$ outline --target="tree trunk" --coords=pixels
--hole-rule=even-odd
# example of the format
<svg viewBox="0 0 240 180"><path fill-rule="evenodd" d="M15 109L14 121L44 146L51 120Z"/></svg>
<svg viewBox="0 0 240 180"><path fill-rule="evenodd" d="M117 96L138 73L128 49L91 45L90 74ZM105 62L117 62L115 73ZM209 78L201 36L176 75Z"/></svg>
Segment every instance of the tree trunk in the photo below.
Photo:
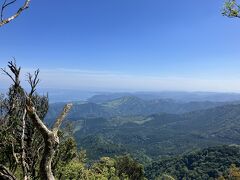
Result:
<svg viewBox="0 0 240 180"><path fill-rule="evenodd" d="M55 179L52 172L51 164L56 150L57 150L59 143L58 131L60 127L62 122L70 110L72 106L72 104L67 104L64 108L62 112L56 120L51 131L44 124L37 114L36 110L32 104L31 100L29 99L30 100L27 104L27 111L30 118L32 119L35 126L39 131L42 135L44 139L44 150L42 158L40 164L40 179L43 180L55 180Z"/></svg>
<svg viewBox="0 0 240 180"><path fill-rule="evenodd" d="M52 172L51 166L52 160L54 156L55 152L56 151L58 147L59 141L58 137L53 134L55 133L51 133L46 137L44 138L45 144L45 146L42 159L40 165L40 176L41 180L53 180L55 179Z"/></svg>

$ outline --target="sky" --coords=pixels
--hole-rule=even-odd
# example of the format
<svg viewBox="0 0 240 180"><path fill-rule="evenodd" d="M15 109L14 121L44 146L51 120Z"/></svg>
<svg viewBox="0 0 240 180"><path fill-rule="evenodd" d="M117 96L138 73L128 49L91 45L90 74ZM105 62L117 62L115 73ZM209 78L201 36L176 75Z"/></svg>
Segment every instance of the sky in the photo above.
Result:
<svg viewBox="0 0 240 180"><path fill-rule="evenodd" d="M76 0L70 1L44 0L38 1L32 0L29 9L12 22L0 28L0 67L6 67L8 61L14 56L18 63L23 69L21 78L26 79L25 73L40 68L41 88L68 89L76 89L90 91L158 91L164 90L240 92L240 19L229 18L221 16L221 10L223 6L223 0L203 0L199 1L187 0L176 0L172 1L166 0ZM0 73L0 88L5 88L10 84L6 76ZM14 7L5 13L14 12Z"/></svg>

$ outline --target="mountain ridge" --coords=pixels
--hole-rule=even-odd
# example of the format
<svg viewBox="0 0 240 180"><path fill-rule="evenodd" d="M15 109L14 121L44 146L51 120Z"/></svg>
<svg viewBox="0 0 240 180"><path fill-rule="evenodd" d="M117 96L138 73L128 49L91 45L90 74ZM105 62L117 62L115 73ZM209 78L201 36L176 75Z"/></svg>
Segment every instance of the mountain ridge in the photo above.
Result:
<svg viewBox="0 0 240 180"><path fill-rule="evenodd" d="M73 101L74 105L68 117L73 120L77 120L81 118L98 117L109 118L119 116L139 116L137 115L145 116L160 113L179 114L204 109L220 106L228 104L238 103L240 102L212 102L208 101L196 102L178 102L174 100L170 99L145 100L138 97L132 96L124 96L107 102L101 103L96 103L85 101L87 102L74 102ZM46 119L48 122L55 117L56 117L64 105L64 103L55 103L50 105L49 111L46 117Z"/></svg>

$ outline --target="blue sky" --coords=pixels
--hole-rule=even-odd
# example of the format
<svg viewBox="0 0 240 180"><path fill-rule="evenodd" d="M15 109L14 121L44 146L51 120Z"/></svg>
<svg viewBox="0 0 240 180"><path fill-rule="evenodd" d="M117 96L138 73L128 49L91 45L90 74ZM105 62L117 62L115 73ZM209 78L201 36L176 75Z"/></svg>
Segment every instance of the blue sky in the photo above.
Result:
<svg viewBox="0 0 240 180"><path fill-rule="evenodd" d="M41 87L47 88L76 89L103 91L113 90L117 91L168 90L209 91L240 91L240 51L239 47L240 37L240 19L231 19L221 16L222 0L203 0L199 1L187 0L176 1L162 0L74 0L70 2L65 1L47 0L37 1L33 0L29 9L13 22L0 29L0 67L5 67L8 60L14 56L24 69L23 73L40 67L41 72ZM8 83L5 76L0 76L3 86L7 86Z"/></svg>

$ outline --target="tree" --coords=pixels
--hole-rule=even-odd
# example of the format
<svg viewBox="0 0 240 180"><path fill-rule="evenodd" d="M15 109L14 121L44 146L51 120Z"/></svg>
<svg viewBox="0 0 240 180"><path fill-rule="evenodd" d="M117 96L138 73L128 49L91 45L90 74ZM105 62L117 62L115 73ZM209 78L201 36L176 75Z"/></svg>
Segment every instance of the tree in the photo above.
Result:
<svg viewBox="0 0 240 180"><path fill-rule="evenodd" d="M173 177L166 174L164 174L162 175L157 177L155 180L175 180Z"/></svg>
<svg viewBox="0 0 240 180"><path fill-rule="evenodd" d="M118 175L121 176L122 174L126 174L129 178L129 179L133 180L136 179L141 180L145 180L144 173L144 169L143 165L140 164L136 161L129 155L123 155L125 156L120 156L116 158L116 168L118 171Z"/></svg>
<svg viewBox="0 0 240 180"><path fill-rule="evenodd" d="M11 173L11 177L15 173L19 164L21 164L22 168L23 179L27 180L35 176L36 167L40 160L39 171L40 179L49 180L53 180L54 178L52 171L52 160L59 144L59 138L58 133L63 120L71 109L72 104L67 104L55 122L52 129L48 128L42 121L48 109L48 101L47 97L42 97L36 94L36 88L39 82L38 76L39 74L39 70L35 71L34 75L28 74L28 81L30 85L30 92L25 91L21 86L20 76L21 68L16 65L16 63L11 61L8 65L10 72L5 69L2 69L5 73L13 82L13 84L10 88L7 96L0 104L4 104L3 108L1 108L0 124L1 124L0 132L1 144L0 149L1 153L0 162L3 168L0 168L0 178L11 179L6 177ZM4 167L5 163L9 168Z"/></svg>
<svg viewBox="0 0 240 180"><path fill-rule="evenodd" d="M2 100L1 113L1 126L0 130L1 140L1 159L0 164L7 165L10 171L14 173L18 170L18 166L21 164L23 175L23 179L30 179L30 175L34 177L34 172L33 170L38 160L39 145L41 145L42 140L39 136L31 121L26 113L25 106L25 93L23 89L20 85L20 74L21 68L16 66L15 62L9 62L9 68L11 72L15 72L13 74L9 73L6 69L1 69L12 79L13 83L9 89L7 96ZM48 101L47 97L41 97L34 93L33 88L30 93L32 98L36 105L37 110L41 117L45 117L48 107Z"/></svg>
<svg viewBox="0 0 240 180"><path fill-rule="evenodd" d="M240 6L237 2L236 0L227 0L224 5L223 12L221 13L225 16L230 17L235 17L240 18Z"/></svg>
<svg viewBox="0 0 240 180"><path fill-rule="evenodd" d="M1 5L0 23L0 27L10 22L19 16L24 10L28 9L29 5L31 1L32 0L25 0L25 1L21 7L13 14L8 17L4 18L4 13L7 8L9 8L9 7L17 2L17 0L10 0L12 1L7 0L3 0L2 7Z"/></svg>
<svg viewBox="0 0 240 180"><path fill-rule="evenodd" d="M232 180L236 180L240 179L240 169L238 167L237 168L235 164L232 164L229 169L229 172L228 179Z"/></svg>

